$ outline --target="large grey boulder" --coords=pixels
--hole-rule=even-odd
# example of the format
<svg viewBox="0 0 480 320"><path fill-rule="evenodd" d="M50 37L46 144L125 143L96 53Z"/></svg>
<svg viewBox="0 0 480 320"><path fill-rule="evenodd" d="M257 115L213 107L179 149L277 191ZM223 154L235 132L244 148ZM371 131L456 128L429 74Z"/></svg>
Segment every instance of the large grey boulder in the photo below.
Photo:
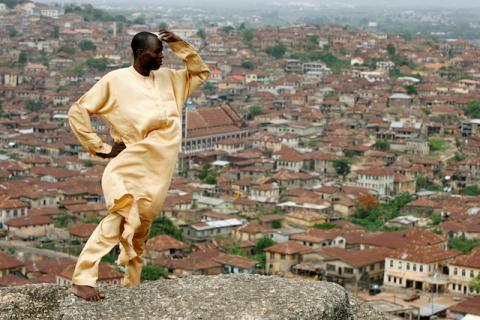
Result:
<svg viewBox="0 0 480 320"><path fill-rule="evenodd" d="M148 282L127 289L120 286L100 286L106 293L107 298L98 302L87 302L68 293L68 288L64 286L48 285L30 285L0 289L0 320L33 319L91 320L166 319L190 320L199 319L211 320L220 319L224 320L291 319L299 320L306 319L344 320L380 320L385 318L370 309L362 308L356 300L352 301L342 287L332 283L315 281L294 280L278 277L242 274L212 276L190 276L174 280L163 280Z"/></svg>

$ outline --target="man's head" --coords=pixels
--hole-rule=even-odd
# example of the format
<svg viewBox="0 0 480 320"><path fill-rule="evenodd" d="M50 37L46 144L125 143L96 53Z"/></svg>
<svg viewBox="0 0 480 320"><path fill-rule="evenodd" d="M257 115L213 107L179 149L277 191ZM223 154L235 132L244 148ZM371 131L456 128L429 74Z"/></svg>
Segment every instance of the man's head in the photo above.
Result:
<svg viewBox="0 0 480 320"><path fill-rule="evenodd" d="M138 32L133 38L131 44L134 60L139 63L141 67L147 70L155 70L159 69L162 63L163 55L163 45L158 36L152 33L148 32Z"/></svg>

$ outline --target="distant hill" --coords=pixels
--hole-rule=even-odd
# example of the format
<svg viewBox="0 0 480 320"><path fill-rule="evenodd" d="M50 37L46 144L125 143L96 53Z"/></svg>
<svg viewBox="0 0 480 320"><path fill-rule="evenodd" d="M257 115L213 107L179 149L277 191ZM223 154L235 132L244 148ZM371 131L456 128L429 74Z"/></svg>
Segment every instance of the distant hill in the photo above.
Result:
<svg viewBox="0 0 480 320"><path fill-rule="evenodd" d="M453 2L450 0L425 0L420 2L417 0L404 0L400 2L396 2L389 0L349 0L345 1L319 0L304 0L300 1L284 0L267 0L261 2L263 6L270 6L274 4L300 3L323 4L327 4L331 5L337 2L339 6L342 5L373 6L394 7L442 7L454 9L461 7L480 7L480 1L474 0L457 0ZM221 0L137 0L136 3L150 5L157 4L163 6L173 6L214 7L224 8L227 7L242 7L247 8L253 6L259 6L259 2L255 0L229 1ZM91 3L95 5L105 5L128 4L132 2L125 0L80 0L76 1L68 0L41 0L38 2L53 3L69 3L76 2Z"/></svg>
<svg viewBox="0 0 480 320"><path fill-rule="evenodd" d="M16 6L18 4L26 2L25 0L0 0L0 3L3 3L7 5L7 7L12 8Z"/></svg>

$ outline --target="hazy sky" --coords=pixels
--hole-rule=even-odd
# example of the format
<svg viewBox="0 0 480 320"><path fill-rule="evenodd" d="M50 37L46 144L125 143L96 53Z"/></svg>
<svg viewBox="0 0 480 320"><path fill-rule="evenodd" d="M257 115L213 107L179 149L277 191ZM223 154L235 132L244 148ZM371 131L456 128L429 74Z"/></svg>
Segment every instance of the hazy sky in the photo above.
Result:
<svg viewBox="0 0 480 320"><path fill-rule="evenodd" d="M283 4L292 3L300 3L323 4L334 5L332 4L344 5L348 4L362 6L370 6L370 5L387 7L396 6L406 6L415 7L419 6L423 7L427 6L449 8L456 8L468 6L480 7L480 0L402 0L398 1L392 0L264 0L259 2L265 4L279 3ZM220 6L218 7L241 6L248 7L260 3L256 0L137 0L134 2L139 2L143 4L159 5L164 6L174 6L185 5L197 7L206 6ZM122 3L131 3L131 1L121 0L79 0L75 1L69 0L39 0L40 2L59 3L67 3L76 2L89 3L101 5L108 5Z"/></svg>

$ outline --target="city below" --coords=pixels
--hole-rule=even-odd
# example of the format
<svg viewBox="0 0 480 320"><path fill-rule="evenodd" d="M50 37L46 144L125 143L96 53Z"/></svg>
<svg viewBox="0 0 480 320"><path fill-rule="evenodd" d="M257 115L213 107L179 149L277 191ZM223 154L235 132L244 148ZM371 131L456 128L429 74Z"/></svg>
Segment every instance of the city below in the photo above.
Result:
<svg viewBox="0 0 480 320"><path fill-rule="evenodd" d="M0 287L45 283L70 285L78 255L101 220L108 214L101 183L104 170L110 160L91 155L77 139L69 126L68 109L104 75L116 69L131 67L133 60L130 43L135 33L166 28L193 46L210 69L210 77L190 95L181 112L182 141L168 195L152 226L143 253L142 281L231 273L247 273L340 284L351 295L392 319L480 319L480 50L473 39L388 32L373 18L355 26L339 23L321 24L311 23L269 24L268 15L221 14L192 8L166 10L161 13L107 9L86 4L53 4L10 0L0 2ZM123 285L125 268L117 265L118 245L100 263L98 284ZM93 115L91 126L104 142L111 145L118 134L101 115ZM186 65L166 46L162 68L181 69ZM398 16L414 17L413 11ZM479 32L474 22L468 25ZM430 15L421 21L433 21Z"/></svg>

